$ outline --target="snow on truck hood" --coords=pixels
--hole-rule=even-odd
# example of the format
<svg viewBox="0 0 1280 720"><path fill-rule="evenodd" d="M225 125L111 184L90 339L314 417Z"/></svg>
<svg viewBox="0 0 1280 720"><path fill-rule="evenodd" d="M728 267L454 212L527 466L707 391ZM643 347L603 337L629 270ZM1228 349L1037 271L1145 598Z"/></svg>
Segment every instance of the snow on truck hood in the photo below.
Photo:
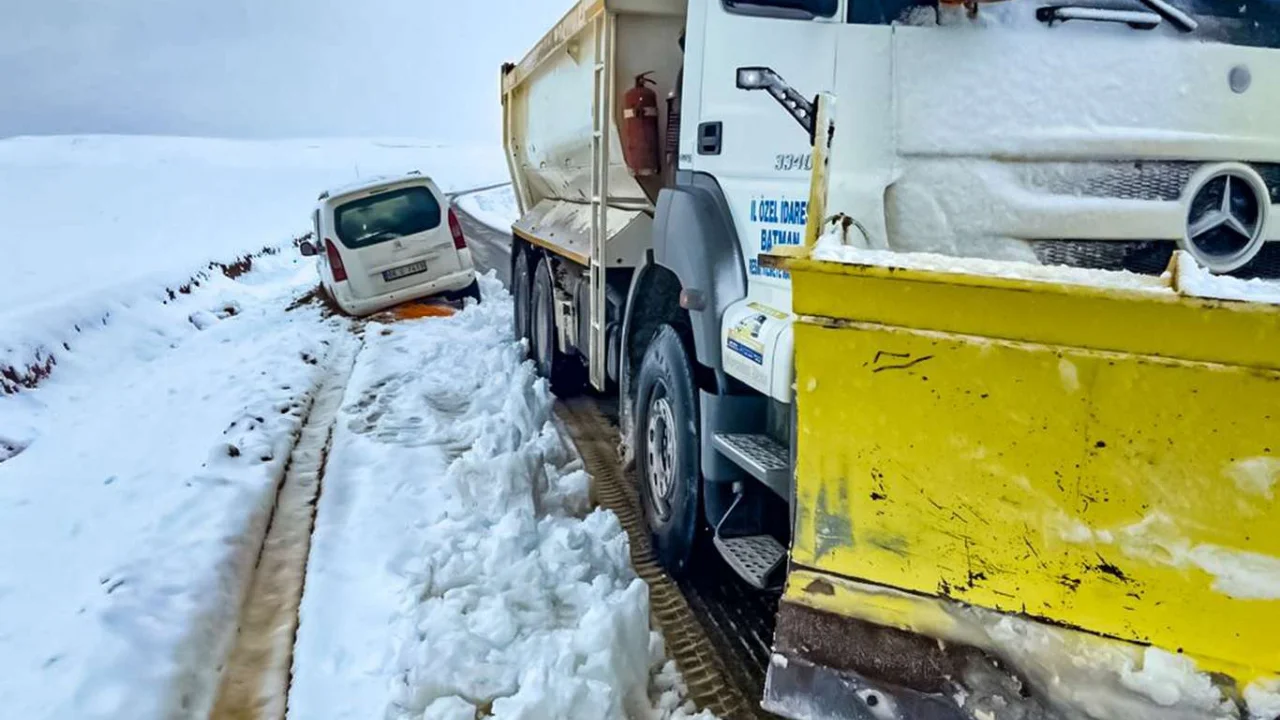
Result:
<svg viewBox="0 0 1280 720"><path fill-rule="evenodd" d="M1280 305L1280 281L1254 279L1246 280L1213 274L1201 266L1185 251L1176 251L1175 273L1153 276L1128 272L1033 264L1021 261L960 257L929 253L900 252L870 249L843 244L839 229L820 236L812 254L812 259L828 262L1021 280L1158 294L1179 294L1189 297Z"/></svg>

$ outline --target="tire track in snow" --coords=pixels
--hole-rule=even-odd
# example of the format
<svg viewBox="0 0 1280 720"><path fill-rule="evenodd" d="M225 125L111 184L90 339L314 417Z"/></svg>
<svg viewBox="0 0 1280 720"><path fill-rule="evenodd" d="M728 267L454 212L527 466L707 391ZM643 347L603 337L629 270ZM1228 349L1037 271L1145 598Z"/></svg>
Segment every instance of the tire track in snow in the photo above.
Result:
<svg viewBox="0 0 1280 720"><path fill-rule="evenodd" d="M496 271L498 278L506 288L510 286L511 252L512 243L510 234L491 227L475 218L460 207L455 207L456 213L470 247L478 269L482 272L492 269Z"/></svg>
<svg viewBox="0 0 1280 720"><path fill-rule="evenodd" d="M699 621L706 608L695 608L679 586L657 563L635 491L635 479L618 463L617 434L593 399L585 396L560 403L556 413L565 427L564 435L572 440L592 480L593 501L617 515L629 537L631 560L636 572L649 586L652 614L666 641L668 656L674 659L683 677L689 697L701 709L709 710L724 720L765 720L775 717L759 708L758 694L743 680L738 653L724 653L706 632Z"/></svg>
<svg viewBox="0 0 1280 720"><path fill-rule="evenodd" d="M356 359L363 344L354 334L337 333L334 347L326 361L328 370L314 398L288 465L259 557L248 595L241 610L236 640L225 668L211 720L280 720L285 717L300 603L302 597L316 509L333 430Z"/></svg>

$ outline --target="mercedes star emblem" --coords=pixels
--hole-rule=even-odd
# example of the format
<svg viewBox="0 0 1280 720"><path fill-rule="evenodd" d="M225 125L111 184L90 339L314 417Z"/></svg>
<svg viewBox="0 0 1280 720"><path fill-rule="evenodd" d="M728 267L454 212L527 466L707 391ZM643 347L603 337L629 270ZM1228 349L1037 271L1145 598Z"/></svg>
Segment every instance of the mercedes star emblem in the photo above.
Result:
<svg viewBox="0 0 1280 720"><path fill-rule="evenodd" d="M1187 224L1187 249L1211 271L1221 273L1233 271L1248 263L1260 249L1269 200L1261 181L1234 169L1223 169L1208 176L1193 194L1189 206Z"/></svg>

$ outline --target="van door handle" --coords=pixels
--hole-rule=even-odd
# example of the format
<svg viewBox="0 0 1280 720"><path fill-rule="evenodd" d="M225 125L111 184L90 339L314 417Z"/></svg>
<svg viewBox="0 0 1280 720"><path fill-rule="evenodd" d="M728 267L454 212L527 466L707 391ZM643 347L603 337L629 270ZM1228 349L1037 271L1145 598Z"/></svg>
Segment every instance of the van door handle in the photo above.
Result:
<svg viewBox="0 0 1280 720"><path fill-rule="evenodd" d="M716 121L700 123L698 130L698 154L703 155L717 155L721 153L723 130L723 122Z"/></svg>

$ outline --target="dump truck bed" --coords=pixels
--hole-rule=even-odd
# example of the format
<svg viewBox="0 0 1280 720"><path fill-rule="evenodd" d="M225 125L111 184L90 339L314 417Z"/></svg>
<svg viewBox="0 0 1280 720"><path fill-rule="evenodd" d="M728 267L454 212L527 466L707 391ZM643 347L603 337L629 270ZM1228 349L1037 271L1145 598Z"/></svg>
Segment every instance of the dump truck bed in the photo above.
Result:
<svg viewBox="0 0 1280 720"><path fill-rule="evenodd" d="M682 61L679 39L684 28L685 2L681 0L580 1L518 64L505 68L503 79L504 145L522 217L512 228L517 236L585 266L598 248L604 267L633 267L640 264L650 243L654 204L658 188L633 177L623 159L618 96L642 73L648 73L660 100L675 88ZM666 117L660 112L660 133L665 133Z"/></svg>

